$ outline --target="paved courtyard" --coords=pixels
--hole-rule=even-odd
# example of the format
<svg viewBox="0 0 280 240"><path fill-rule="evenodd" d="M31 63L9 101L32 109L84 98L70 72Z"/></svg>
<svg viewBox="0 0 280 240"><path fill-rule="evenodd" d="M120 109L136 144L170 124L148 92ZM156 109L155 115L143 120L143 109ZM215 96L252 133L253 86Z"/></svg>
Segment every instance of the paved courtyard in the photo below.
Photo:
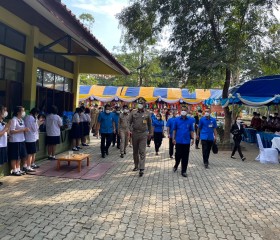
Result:
<svg viewBox="0 0 280 240"><path fill-rule="evenodd" d="M254 160L259 150L251 145L247 145L247 151L243 153L247 158L246 162L230 159L230 152L221 152L217 155L210 154L210 169L204 169L202 162L201 150L191 149L188 178L184 178L180 175L180 171L173 173L174 160L169 158L166 138L159 157L155 156L153 146L147 149L147 162L145 174L142 178L138 178L138 173L133 172L132 148L128 148L128 153L123 159L119 158L119 153L116 148L110 148L110 155L104 159L100 158L99 147L100 140L92 139L92 145L82 152L92 153L91 164L101 162L114 162L114 166L99 180L84 180L54 177L34 176L13 177L9 176L1 179L5 183L0 189L0 239L78 239L202 239L273 239L280 239L280 165L263 165Z"/></svg>

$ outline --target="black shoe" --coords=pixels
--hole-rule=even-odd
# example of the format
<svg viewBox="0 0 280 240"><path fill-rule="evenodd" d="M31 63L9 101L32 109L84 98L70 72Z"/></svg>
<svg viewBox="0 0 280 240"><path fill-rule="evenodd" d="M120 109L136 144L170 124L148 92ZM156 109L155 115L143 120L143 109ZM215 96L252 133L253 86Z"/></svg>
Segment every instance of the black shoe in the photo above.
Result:
<svg viewBox="0 0 280 240"><path fill-rule="evenodd" d="M150 145L147 145L147 147L150 147Z"/></svg>
<svg viewBox="0 0 280 240"><path fill-rule="evenodd" d="M30 166L34 169L36 169L40 167L41 166L35 165L37 164L33 164Z"/></svg>
<svg viewBox="0 0 280 240"><path fill-rule="evenodd" d="M79 151L79 149L75 147L71 149L73 150L71 151Z"/></svg>
<svg viewBox="0 0 280 240"><path fill-rule="evenodd" d="M174 156L170 155L170 158L173 159L173 157Z"/></svg>
<svg viewBox="0 0 280 240"><path fill-rule="evenodd" d="M124 154L121 154L120 157L123 158L124 158Z"/></svg>
<svg viewBox="0 0 280 240"><path fill-rule="evenodd" d="M82 149L82 147L78 146L75 147L78 149Z"/></svg>
<svg viewBox="0 0 280 240"><path fill-rule="evenodd" d="M174 166L173 168L173 172L176 172L177 171L177 167Z"/></svg>
<svg viewBox="0 0 280 240"><path fill-rule="evenodd" d="M209 168L208 164L206 164L204 165L207 170Z"/></svg>
<svg viewBox="0 0 280 240"><path fill-rule="evenodd" d="M105 158L105 154L103 152L102 157L103 158Z"/></svg>
<svg viewBox="0 0 280 240"><path fill-rule="evenodd" d="M232 159L237 159L233 156L231 156Z"/></svg>
<svg viewBox="0 0 280 240"><path fill-rule="evenodd" d="M50 156L46 159L50 160L54 160L54 158Z"/></svg>
<svg viewBox="0 0 280 240"><path fill-rule="evenodd" d="M0 182L0 186L4 185L3 184L3 182Z"/></svg>
<svg viewBox="0 0 280 240"><path fill-rule="evenodd" d="M115 147L115 144L112 144L112 147Z"/></svg>
<svg viewBox="0 0 280 240"><path fill-rule="evenodd" d="M126 151L124 151L124 154L126 154Z"/></svg>
<svg viewBox="0 0 280 240"><path fill-rule="evenodd" d="M139 177L142 177L144 173L144 170L140 170L139 173Z"/></svg>
<svg viewBox="0 0 280 240"><path fill-rule="evenodd" d="M242 157L242 159L240 160L245 161L246 159L246 157Z"/></svg>
<svg viewBox="0 0 280 240"><path fill-rule="evenodd" d="M117 146L117 149L120 149L120 146Z"/></svg>
<svg viewBox="0 0 280 240"><path fill-rule="evenodd" d="M156 153L157 157L159 155L157 151Z"/></svg>
<svg viewBox="0 0 280 240"><path fill-rule="evenodd" d="M200 149L197 145L195 148L196 149Z"/></svg>
<svg viewBox="0 0 280 240"><path fill-rule="evenodd" d="M131 171L138 171L138 168L135 168Z"/></svg>
<svg viewBox="0 0 280 240"><path fill-rule="evenodd" d="M187 177L187 173L183 173L181 174L183 177Z"/></svg>
<svg viewBox="0 0 280 240"><path fill-rule="evenodd" d="M82 146L90 146L88 144L84 143L82 143Z"/></svg>
<svg viewBox="0 0 280 240"><path fill-rule="evenodd" d="M110 152L106 151L106 155L109 155L109 153Z"/></svg>
<svg viewBox="0 0 280 240"><path fill-rule="evenodd" d="M21 176L23 175L19 172L12 172L11 175L16 176Z"/></svg>

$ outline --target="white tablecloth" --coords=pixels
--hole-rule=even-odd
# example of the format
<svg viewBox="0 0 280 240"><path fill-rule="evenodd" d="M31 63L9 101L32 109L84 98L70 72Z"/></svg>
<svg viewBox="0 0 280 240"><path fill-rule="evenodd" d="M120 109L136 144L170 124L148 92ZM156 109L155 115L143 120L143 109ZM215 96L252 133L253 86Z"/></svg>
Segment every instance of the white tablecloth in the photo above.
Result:
<svg viewBox="0 0 280 240"><path fill-rule="evenodd" d="M276 148L276 149L280 150L280 137L275 137L271 140L272 142L272 148Z"/></svg>

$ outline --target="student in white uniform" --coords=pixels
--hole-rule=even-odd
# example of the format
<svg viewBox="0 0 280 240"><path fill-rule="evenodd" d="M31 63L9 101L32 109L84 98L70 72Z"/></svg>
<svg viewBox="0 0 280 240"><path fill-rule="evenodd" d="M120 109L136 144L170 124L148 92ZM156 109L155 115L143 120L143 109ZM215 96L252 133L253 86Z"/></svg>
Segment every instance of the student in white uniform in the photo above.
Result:
<svg viewBox="0 0 280 240"><path fill-rule="evenodd" d="M4 121L4 120L8 115L8 113L5 107L1 105L0 106L0 166L7 162L8 162L7 149L7 134L9 130L10 124L11 123L7 124ZM0 182L0 185L2 185L2 182Z"/></svg>
<svg viewBox="0 0 280 240"><path fill-rule="evenodd" d="M80 111L82 111L80 115L80 126L81 136L81 140L82 146L88 146L90 145L86 144L86 138L87 134L88 122L87 118L85 114L85 107L83 106L79 108L82 110Z"/></svg>
<svg viewBox="0 0 280 240"><path fill-rule="evenodd" d="M56 106L52 105L50 113L51 114L47 115L45 123L46 125L46 131L47 139L46 137L48 148L48 160L55 160L55 155L56 145L59 144L60 144L60 138L61 132L60 127L63 125L62 120L58 114L58 110Z"/></svg>
<svg viewBox="0 0 280 240"><path fill-rule="evenodd" d="M39 137L39 122L37 118L39 114L39 109L35 108L34 108L30 111L30 115L26 116L24 120L25 126L29 128L31 130L30 131L25 133L26 146L27 154L28 154L27 158L26 165L23 170L27 172L35 172L34 168L38 168L38 167L35 163L35 156L37 151L37 147L36 142L38 141Z"/></svg>
<svg viewBox="0 0 280 240"><path fill-rule="evenodd" d="M25 127L25 125L23 119L25 116L25 110L22 106L18 106L14 108L13 117L10 126L9 139L8 148L8 152L9 160L11 161L12 175L19 176L26 174L25 173L25 172L20 170L20 160L25 161L27 156L26 148L25 143L25 137L24 133L29 131L29 128Z"/></svg>
<svg viewBox="0 0 280 240"><path fill-rule="evenodd" d="M80 116L82 111L81 108L76 108L76 110L73 116L72 121L72 125L70 134L72 139L72 150L75 151L79 151L80 147L79 147L81 136L81 132L80 127L81 129L80 120Z"/></svg>
<svg viewBox="0 0 280 240"><path fill-rule="evenodd" d="M91 123L90 110L89 108L86 108L85 111L86 122L84 132L85 130L85 142L88 147L88 143L90 143L90 136L89 138L90 132L90 125Z"/></svg>

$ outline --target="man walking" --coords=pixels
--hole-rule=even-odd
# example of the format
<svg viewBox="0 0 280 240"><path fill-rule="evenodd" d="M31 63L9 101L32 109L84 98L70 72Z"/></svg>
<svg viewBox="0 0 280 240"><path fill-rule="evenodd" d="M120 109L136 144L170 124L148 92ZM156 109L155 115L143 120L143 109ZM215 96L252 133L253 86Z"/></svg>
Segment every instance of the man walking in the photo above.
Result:
<svg viewBox="0 0 280 240"><path fill-rule="evenodd" d="M108 151L111 144L113 133L115 133L116 132L115 123L114 117L110 110L110 105L106 104L105 107L105 112L101 112L98 117L97 131L101 130L100 131L101 137L101 152L102 158L105 158L105 154L108 155L109 153Z"/></svg>
<svg viewBox="0 0 280 240"><path fill-rule="evenodd" d="M132 133L133 156L135 166L133 170L134 171L138 171L136 170L140 169L139 174L140 177L143 176L145 167L146 153L146 148L147 138L151 138L150 137L152 133L152 127L150 114L144 111L144 103L143 101L139 101L138 107L138 111L132 112L129 118L130 129ZM147 132L148 129L148 134Z"/></svg>
<svg viewBox="0 0 280 240"><path fill-rule="evenodd" d="M119 132L118 129L119 126L118 125L120 113L120 108L121 107L117 106L116 105L115 110L113 113L114 115L114 119L116 128L116 132L113 135L112 144L113 148L117 142L117 147L119 150L120 146L120 137L118 133Z"/></svg>
<svg viewBox="0 0 280 240"><path fill-rule="evenodd" d="M198 111L196 114L196 116L194 116L195 120L195 131L197 137L198 135L198 127L200 118L202 114L202 112L203 111L199 110ZM199 146L199 139L196 138L195 145L195 149L200 149Z"/></svg>
<svg viewBox="0 0 280 240"><path fill-rule="evenodd" d="M187 177L187 169L189 157L190 145L193 145L194 141L193 139L194 137L194 131L193 120L185 115L187 115L187 109L184 105L181 112L181 116L175 119L174 123L173 138L173 144L176 145L175 162L175 166L173 167L173 171L176 172L178 167L181 161L181 174L183 177Z"/></svg>
<svg viewBox="0 0 280 240"><path fill-rule="evenodd" d="M90 128L93 134L93 136L97 136L98 138L98 132L96 132L96 129L98 121L98 117L99 113L98 106L96 103L93 108L90 111L90 115L91 119Z"/></svg>
<svg viewBox="0 0 280 240"><path fill-rule="evenodd" d="M166 125L167 129L167 132L169 140L169 154L170 158L173 158L174 149L173 138L173 134L174 124L176 117L176 110L173 110L171 114L172 114L167 121Z"/></svg>
<svg viewBox="0 0 280 240"><path fill-rule="evenodd" d="M216 119L210 116L210 110L206 108L204 117L201 118L199 122L198 131L196 139L199 140L200 137L202 148L203 160L205 168L208 168L210 152L213 144L216 141L217 137L217 132L216 130L217 126Z"/></svg>
<svg viewBox="0 0 280 240"><path fill-rule="evenodd" d="M118 134L120 137L120 157L123 158L126 153L126 147L127 147L130 134L129 127L129 110L127 105L124 105L123 108L123 113L121 113L119 117L118 128Z"/></svg>

